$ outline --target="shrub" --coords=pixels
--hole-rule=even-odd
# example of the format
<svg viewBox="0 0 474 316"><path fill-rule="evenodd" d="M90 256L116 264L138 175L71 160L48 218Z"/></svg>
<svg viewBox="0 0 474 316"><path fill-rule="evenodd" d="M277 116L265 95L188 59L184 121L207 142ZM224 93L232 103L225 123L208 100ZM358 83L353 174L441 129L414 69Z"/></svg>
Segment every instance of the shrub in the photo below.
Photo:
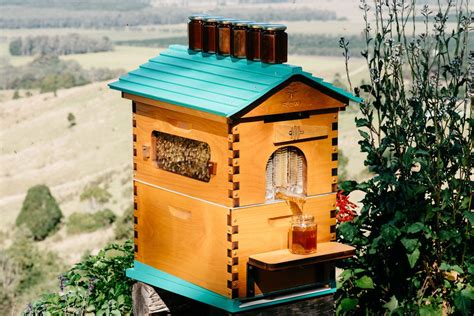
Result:
<svg viewBox="0 0 474 316"><path fill-rule="evenodd" d="M51 291L52 289L50 280L63 268L56 254L45 250L40 250L34 242L31 233L24 227L15 231L12 240L12 244L7 249L0 251L0 315L13 315L22 304L31 299L31 296L43 291Z"/></svg>
<svg viewBox="0 0 474 316"><path fill-rule="evenodd" d="M18 90L15 90L13 95L12 98L14 100L21 98L21 97Z"/></svg>
<svg viewBox="0 0 474 316"><path fill-rule="evenodd" d="M133 265L134 256L132 240L128 240L122 245L112 244L101 250L97 256L90 256L59 277L60 285L60 292L43 295L39 300L29 305L24 311L23 315L61 315L66 311L70 315L130 315L132 310L132 304L131 291L134 281L126 277L125 270Z"/></svg>
<svg viewBox="0 0 474 316"><path fill-rule="evenodd" d="M109 209L105 209L94 213L79 213L77 212L70 215L66 225L68 234L75 234L87 232L92 232L102 228L110 226L116 219L116 215Z"/></svg>
<svg viewBox="0 0 474 316"><path fill-rule="evenodd" d="M89 201L91 210L96 210L100 204L102 205L108 202L112 196L107 189L102 187L97 183L93 182L86 186L80 196L80 201Z"/></svg>
<svg viewBox="0 0 474 316"><path fill-rule="evenodd" d="M363 0L362 6L366 23L365 34L367 46L363 53L369 67L371 82L361 88L365 101L361 106L361 116L355 120L359 130L361 151L367 154L365 164L375 176L362 182L346 181L342 185L345 194L358 190L365 192L360 213L353 221L338 225L340 240L356 246L356 257L346 260L337 297L338 312L357 315L430 315L453 314L471 315L474 296L474 216L471 210L473 185L471 180L473 152L473 120L467 92L470 84L467 56L467 46L471 15L467 6L449 1L447 5L436 8L434 25L429 24L431 11L426 5L421 12L426 26L420 33L415 31L414 19L417 7L402 1L375 1L374 29L368 24L368 4ZM456 10L456 22L453 27L446 24L450 10Z"/></svg>
<svg viewBox="0 0 474 316"><path fill-rule="evenodd" d="M62 216L63 216L58 204L46 185L38 185L29 189L23 203L21 211L16 220L16 225L19 226L24 225L31 231L32 235L35 240L42 240L55 231L61 220Z"/></svg>
<svg viewBox="0 0 474 316"><path fill-rule="evenodd" d="M73 113L70 112L69 114L68 112L67 119L69 123L69 128L70 128L76 125L76 119Z"/></svg>
<svg viewBox="0 0 474 316"><path fill-rule="evenodd" d="M118 240L133 238L133 211L134 213L133 205L125 210L120 218L116 221L115 232L115 239Z"/></svg>

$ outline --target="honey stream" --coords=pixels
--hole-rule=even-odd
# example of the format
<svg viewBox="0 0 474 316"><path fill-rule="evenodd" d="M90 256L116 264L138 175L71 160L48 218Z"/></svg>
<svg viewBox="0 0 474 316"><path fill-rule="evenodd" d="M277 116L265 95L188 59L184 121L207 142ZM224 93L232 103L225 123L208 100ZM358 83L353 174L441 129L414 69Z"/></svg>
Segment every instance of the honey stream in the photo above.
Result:
<svg viewBox="0 0 474 316"><path fill-rule="evenodd" d="M306 202L306 197L303 195L292 193L287 191L279 190L275 193L275 198L285 200L287 204L292 212L293 215L302 215L305 202Z"/></svg>

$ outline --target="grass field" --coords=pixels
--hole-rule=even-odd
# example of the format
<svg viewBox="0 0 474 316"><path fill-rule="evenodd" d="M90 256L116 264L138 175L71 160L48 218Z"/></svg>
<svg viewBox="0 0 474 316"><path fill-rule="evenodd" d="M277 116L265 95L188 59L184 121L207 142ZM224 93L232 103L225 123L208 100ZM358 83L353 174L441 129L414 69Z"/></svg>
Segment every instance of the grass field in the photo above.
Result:
<svg viewBox="0 0 474 316"><path fill-rule="evenodd" d="M74 28L46 28L24 29L2 29L2 37L8 38L22 36L50 35L65 35L73 33L78 33L85 36L93 38L101 38L105 36L109 37L112 41L129 40L133 39L135 40L153 38L169 37L181 35L185 35L186 31L187 31L185 22L184 24L160 25L147 25L130 27L126 27L107 29L96 29Z"/></svg>
<svg viewBox="0 0 474 316"><path fill-rule="evenodd" d="M36 184L44 183L51 187L53 193L59 200L65 215L88 207L80 204L77 198L86 184L101 177L107 182L114 197L113 210L121 210L131 202L125 202L130 197L122 198L122 180L127 179L131 174L130 168L131 158L127 149L131 146L130 132L131 126L131 112L128 103L120 99L120 94L114 93L107 88L106 83L102 82L82 87L59 91L57 98L50 94L42 94L27 98L2 103L0 109L2 124L0 132L0 163L2 167L0 171L0 211L2 218L0 225L4 228L11 226L18 213L25 194L28 188ZM69 129L67 118L68 113L72 113L76 116L77 125Z"/></svg>
<svg viewBox="0 0 474 316"><path fill-rule="evenodd" d="M156 56L160 53L161 49L145 47L121 46L115 46L114 51L108 52L103 52L87 54L78 54L63 56L61 56L61 59L68 60L74 60L80 63L86 69L102 67L113 69L122 68L128 71L134 69L139 65L144 63L149 59Z"/></svg>

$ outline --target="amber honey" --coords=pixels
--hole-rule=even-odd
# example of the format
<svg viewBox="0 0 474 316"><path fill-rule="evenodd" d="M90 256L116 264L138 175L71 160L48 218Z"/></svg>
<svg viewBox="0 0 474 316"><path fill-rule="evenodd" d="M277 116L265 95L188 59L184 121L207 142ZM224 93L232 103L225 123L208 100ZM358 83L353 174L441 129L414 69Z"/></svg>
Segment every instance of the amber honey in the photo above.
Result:
<svg viewBox="0 0 474 316"><path fill-rule="evenodd" d="M287 61L287 55L288 37L285 31L287 26L279 24L268 24L263 27L263 31L261 39L261 61L267 63L282 63Z"/></svg>
<svg viewBox="0 0 474 316"><path fill-rule="evenodd" d="M201 51L202 47L202 33L203 19L208 15L193 15L189 17L188 29L188 33L189 49L197 51Z"/></svg>
<svg viewBox="0 0 474 316"><path fill-rule="evenodd" d="M310 254L316 252L317 248L317 226L314 221L314 216L310 215L299 215L293 217L291 228L289 234L289 249L291 253L298 254Z"/></svg>
<svg viewBox="0 0 474 316"><path fill-rule="evenodd" d="M202 38L202 51L206 53L216 53L218 45L218 22L220 17L211 16L203 17Z"/></svg>
<svg viewBox="0 0 474 316"><path fill-rule="evenodd" d="M231 57L238 58L246 58L247 48L247 38L248 24L253 22L251 21L234 21L232 28Z"/></svg>

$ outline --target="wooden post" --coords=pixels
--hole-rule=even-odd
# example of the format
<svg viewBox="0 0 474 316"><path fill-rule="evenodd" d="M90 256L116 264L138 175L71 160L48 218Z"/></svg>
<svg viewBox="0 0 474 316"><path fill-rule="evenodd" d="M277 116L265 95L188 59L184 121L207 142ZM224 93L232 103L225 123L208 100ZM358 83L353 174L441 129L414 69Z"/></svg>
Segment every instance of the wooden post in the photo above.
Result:
<svg viewBox="0 0 474 316"><path fill-rule="evenodd" d="M166 313L170 312L168 308L160 297L156 292L154 288L146 284L138 282L133 285L132 291L133 309L133 314L138 316L146 316L156 314L161 312Z"/></svg>
<svg viewBox="0 0 474 316"><path fill-rule="evenodd" d="M133 285L132 293L133 305L133 313L137 316L162 315L202 315L219 316L236 315L255 316L296 315L319 316L334 315L334 302L333 295L328 295L300 301L293 302L288 304L278 305L260 309L234 314L215 308L194 300L139 282Z"/></svg>

